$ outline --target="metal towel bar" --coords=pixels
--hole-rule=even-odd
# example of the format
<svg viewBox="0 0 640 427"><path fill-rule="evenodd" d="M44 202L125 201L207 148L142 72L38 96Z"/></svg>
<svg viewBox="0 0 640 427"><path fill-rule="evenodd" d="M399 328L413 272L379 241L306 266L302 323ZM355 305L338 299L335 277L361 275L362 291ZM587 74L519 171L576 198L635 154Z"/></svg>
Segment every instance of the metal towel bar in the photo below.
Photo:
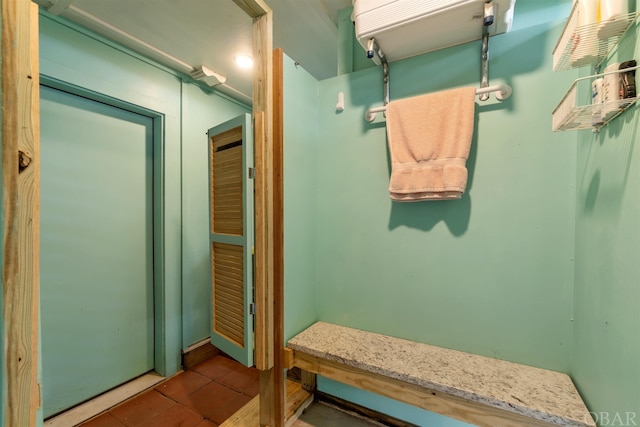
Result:
<svg viewBox="0 0 640 427"><path fill-rule="evenodd" d="M476 95L488 94L492 92L496 92L495 96L497 100L501 101L505 100L511 96L512 92L512 88L507 85L494 85L476 89ZM380 112L386 112L386 106L381 107L376 107L368 109L365 113L365 121L371 122L375 120L376 115Z"/></svg>

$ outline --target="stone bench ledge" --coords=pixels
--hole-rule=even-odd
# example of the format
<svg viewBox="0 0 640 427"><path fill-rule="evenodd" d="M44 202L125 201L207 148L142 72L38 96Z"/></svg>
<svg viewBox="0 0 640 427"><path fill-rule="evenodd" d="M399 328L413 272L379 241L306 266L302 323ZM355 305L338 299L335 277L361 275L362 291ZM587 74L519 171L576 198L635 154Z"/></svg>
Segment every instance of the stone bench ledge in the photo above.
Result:
<svg viewBox="0 0 640 427"><path fill-rule="evenodd" d="M486 407L511 413L551 425L589 427L596 426L569 376L563 373L543 369L387 336L323 322L318 322L291 339L287 345L295 354L312 356L320 360L326 360L355 369L360 372L373 374L429 390L435 397L436 393L475 403L474 410L478 407ZM392 396L402 401L402 396Z"/></svg>

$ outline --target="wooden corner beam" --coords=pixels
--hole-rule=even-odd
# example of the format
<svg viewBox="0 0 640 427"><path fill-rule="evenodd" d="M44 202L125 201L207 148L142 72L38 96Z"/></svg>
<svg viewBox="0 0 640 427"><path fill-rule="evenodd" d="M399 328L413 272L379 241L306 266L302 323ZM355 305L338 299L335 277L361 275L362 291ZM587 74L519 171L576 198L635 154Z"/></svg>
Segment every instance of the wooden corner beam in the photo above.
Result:
<svg viewBox="0 0 640 427"><path fill-rule="evenodd" d="M254 231L255 235L255 282L256 296L255 363L260 372L260 426L283 427L285 422L285 388L282 353L283 343L278 344L277 340L282 334L281 326L282 300L276 293L275 281L281 278L282 266L277 263L282 263L281 223L275 220L281 215L281 206L277 201L281 186L273 180L281 180L278 160L273 158L280 155L274 144L273 55L272 11L263 0L232 0L253 19L253 46L254 68L253 96L254 134L255 195L254 199L255 207Z"/></svg>
<svg viewBox="0 0 640 427"><path fill-rule="evenodd" d="M4 425L8 427L36 426L37 409L40 405L40 390L37 381L38 375L39 239L39 195L40 191L39 112L38 14L38 6L30 1L23 0L15 1L2 0L1 12L2 42L2 206L3 236L2 317L4 388L2 403L4 407Z"/></svg>

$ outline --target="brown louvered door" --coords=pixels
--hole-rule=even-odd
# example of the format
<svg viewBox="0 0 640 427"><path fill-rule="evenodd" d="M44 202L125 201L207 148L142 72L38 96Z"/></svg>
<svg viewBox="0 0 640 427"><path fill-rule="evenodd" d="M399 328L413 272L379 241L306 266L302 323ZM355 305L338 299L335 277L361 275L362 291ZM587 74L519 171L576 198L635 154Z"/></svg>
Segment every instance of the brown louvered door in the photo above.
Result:
<svg viewBox="0 0 640 427"><path fill-rule="evenodd" d="M213 128L208 131L209 149L210 228L210 245L212 282L212 343L221 350L247 366L253 366L253 322L251 307L253 301L252 268L253 220L253 186L249 171L252 164L252 141L250 115L245 114Z"/></svg>

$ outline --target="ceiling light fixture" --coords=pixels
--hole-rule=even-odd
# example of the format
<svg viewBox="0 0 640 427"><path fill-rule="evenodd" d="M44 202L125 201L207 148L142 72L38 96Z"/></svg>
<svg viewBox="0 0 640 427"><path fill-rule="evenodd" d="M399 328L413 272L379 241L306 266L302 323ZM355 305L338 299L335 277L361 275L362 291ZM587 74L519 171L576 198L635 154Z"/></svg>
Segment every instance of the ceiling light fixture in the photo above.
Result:
<svg viewBox="0 0 640 427"><path fill-rule="evenodd" d="M241 68L252 68L253 64L253 60L249 55L241 54L237 54L239 55L235 55L234 59L236 64Z"/></svg>

